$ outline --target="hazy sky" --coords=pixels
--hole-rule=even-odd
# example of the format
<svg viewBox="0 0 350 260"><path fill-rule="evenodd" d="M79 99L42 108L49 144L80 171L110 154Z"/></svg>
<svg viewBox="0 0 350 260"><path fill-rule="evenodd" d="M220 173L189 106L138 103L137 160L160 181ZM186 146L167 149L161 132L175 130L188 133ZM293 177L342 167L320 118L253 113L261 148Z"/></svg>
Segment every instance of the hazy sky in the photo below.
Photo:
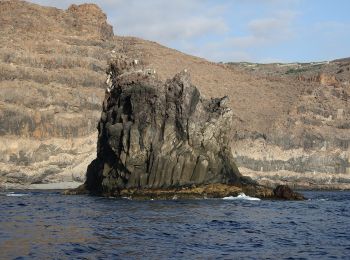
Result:
<svg viewBox="0 0 350 260"><path fill-rule="evenodd" d="M72 3L94 2L100 6L108 16L108 21L113 25L115 34L122 35L135 36L158 42L169 47L214 61L240 61L269 62L280 61L284 62L329 60L350 56L350 0L168 0L97 0L93 1L81 0L63 0L59 1L41 0L32 0L32 2L65 9Z"/></svg>

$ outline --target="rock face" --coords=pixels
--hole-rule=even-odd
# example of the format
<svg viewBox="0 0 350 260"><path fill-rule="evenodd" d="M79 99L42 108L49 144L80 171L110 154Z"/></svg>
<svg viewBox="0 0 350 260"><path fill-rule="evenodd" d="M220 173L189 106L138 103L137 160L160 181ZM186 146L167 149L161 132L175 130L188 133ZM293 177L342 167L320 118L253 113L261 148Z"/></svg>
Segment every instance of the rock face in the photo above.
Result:
<svg viewBox="0 0 350 260"><path fill-rule="evenodd" d="M84 33L89 32L91 33L91 31L97 33L101 39L106 40L110 40L114 35L112 26L107 23L107 18L106 16L97 5L93 4L84 4L78 5L72 4L66 11L73 16L73 23L71 26L80 32Z"/></svg>
<svg viewBox="0 0 350 260"><path fill-rule="evenodd" d="M89 191L114 195L118 195L122 189L142 188L163 189L217 183L241 185L242 177L234 163L230 148L230 132L232 120L232 111L226 105L228 98L214 98L207 100L202 98L197 88L191 84L189 72L183 71L172 79L162 82L150 71L138 70L134 62L123 59L119 59L110 65L108 72L109 76L107 83L109 84L103 106L103 110L99 124L97 159L92 162L88 168L86 186Z"/></svg>

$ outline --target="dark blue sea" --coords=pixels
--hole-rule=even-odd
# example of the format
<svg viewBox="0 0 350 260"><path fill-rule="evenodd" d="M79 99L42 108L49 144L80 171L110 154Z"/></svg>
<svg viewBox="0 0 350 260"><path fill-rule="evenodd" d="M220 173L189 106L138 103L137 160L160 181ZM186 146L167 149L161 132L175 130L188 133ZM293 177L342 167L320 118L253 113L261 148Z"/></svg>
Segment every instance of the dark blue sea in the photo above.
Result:
<svg viewBox="0 0 350 260"><path fill-rule="evenodd" d="M258 201L245 198L224 200L220 199L153 201L134 201L126 199L114 199L86 196L66 196L57 191L14 191L0 193L0 259L182 259L350 259L350 191L328 192L302 192L310 199L306 201Z"/></svg>

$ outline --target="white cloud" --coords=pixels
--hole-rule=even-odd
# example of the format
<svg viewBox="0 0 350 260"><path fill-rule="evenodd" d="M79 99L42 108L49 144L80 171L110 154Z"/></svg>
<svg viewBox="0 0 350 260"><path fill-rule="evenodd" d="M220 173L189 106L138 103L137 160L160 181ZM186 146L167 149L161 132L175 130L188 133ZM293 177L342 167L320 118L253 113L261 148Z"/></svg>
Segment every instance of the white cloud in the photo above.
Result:
<svg viewBox="0 0 350 260"><path fill-rule="evenodd" d="M227 25L220 19L201 17L185 17L182 19L168 19L163 22L153 22L147 19L142 19L147 22L140 23L127 19L116 19L116 24L118 24L116 31L118 35L136 35L140 37L165 43L170 43L175 40L189 40L196 37L201 37L212 32L219 33L223 33L228 30Z"/></svg>
<svg viewBox="0 0 350 260"><path fill-rule="evenodd" d="M204 37L209 34L223 34L229 29L224 19L220 17L219 13L209 9L205 1L201 1L197 0L193 1L159 1L161 0L145 1L130 0L115 7L119 9L113 17L112 20L116 27L116 33L120 35L135 35L139 37L156 41L173 46L175 45L174 41L190 41L195 38Z"/></svg>
<svg viewBox="0 0 350 260"><path fill-rule="evenodd" d="M250 34L242 37L234 37L229 40L233 46L242 48L253 47L258 45L261 46L265 44L275 44L283 41L290 40L294 35L293 22L298 13L286 11L281 11L274 15L264 18L251 20L248 24L247 27Z"/></svg>
<svg viewBox="0 0 350 260"><path fill-rule="evenodd" d="M261 49L272 46L276 46L283 42L291 40L295 35L293 23L298 14L299 13L288 11L279 11L270 16L258 19L251 19L246 25L246 34L242 36L231 36L225 37L220 41L212 43L208 43L201 47L190 51L198 56L207 57L215 61L257 61L257 57L254 57L253 53L255 49ZM264 58L258 62L264 62L267 60L277 60L273 58ZM276 0L268 0L272 2Z"/></svg>

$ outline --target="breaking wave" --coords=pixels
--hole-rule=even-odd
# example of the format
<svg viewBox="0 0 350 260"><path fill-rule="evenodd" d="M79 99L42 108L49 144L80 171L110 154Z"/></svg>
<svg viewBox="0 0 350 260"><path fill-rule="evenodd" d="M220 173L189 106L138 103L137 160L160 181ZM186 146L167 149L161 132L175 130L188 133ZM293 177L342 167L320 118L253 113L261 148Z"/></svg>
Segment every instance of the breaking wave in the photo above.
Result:
<svg viewBox="0 0 350 260"><path fill-rule="evenodd" d="M232 196L224 197L223 200L243 200L256 201L260 201L261 199L255 197L251 197L244 194L245 193L241 193L236 197Z"/></svg>

